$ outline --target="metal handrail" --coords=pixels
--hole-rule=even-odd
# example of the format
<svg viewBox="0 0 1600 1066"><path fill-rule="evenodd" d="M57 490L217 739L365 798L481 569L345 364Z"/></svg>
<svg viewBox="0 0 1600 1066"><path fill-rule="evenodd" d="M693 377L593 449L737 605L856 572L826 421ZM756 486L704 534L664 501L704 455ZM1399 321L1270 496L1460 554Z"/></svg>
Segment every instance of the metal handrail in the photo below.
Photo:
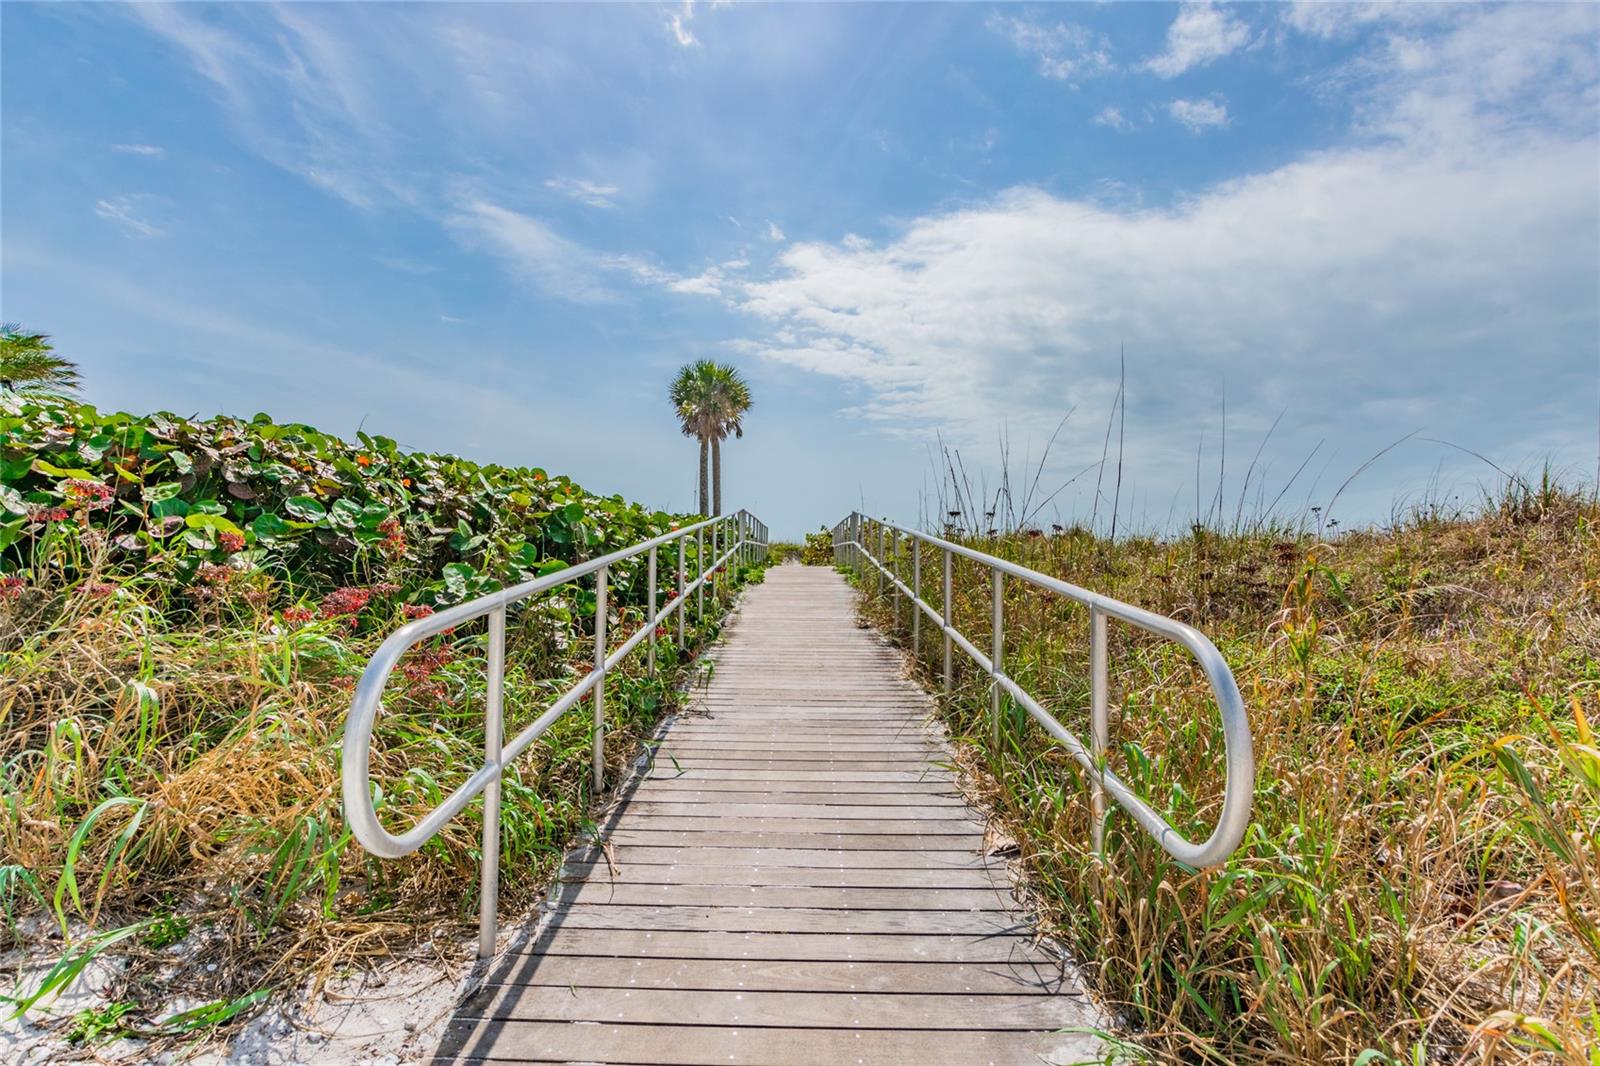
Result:
<svg viewBox="0 0 1600 1066"><path fill-rule="evenodd" d="M921 619L925 613L944 635L943 688L948 695L952 681L952 645L958 647L991 676L991 742L998 747L1002 691L1023 707L1083 768L1091 781L1092 845L1097 855L1103 853L1104 798L1107 793L1174 858L1195 868L1221 863L1238 847L1248 826L1254 783L1254 764L1248 719L1238 686L1223 656L1209 639L1193 627L976 550L921 532L853 513L832 528L836 563L860 570L863 562L872 563L875 592L886 576L894 587L897 625L902 593L911 600L913 655L920 655ZM1221 716L1225 746L1225 785L1222 811L1209 838L1198 844L1183 837L1104 764L1109 732L1109 692L1106 618L1112 617L1181 644L1195 657L1208 678ZM1007 575L1086 605L1091 611L1091 743L1089 748L1004 672L1003 581ZM991 654L987 656L955 628L951 621L952 557L968 558L990 568L992 589ZM922 572L921 548L925 544L942 551L943 605L937 610L921 597ZM885 541L892 537L897 561L901 536L911 538L913 585L908 586L878 558L886 555ZM867 546L867 525L877 527L877 556Z"/></svg>
<svg viewBox="0 0 1600 1066"><path fill-rule="evenodd" d="M638 544L457 605L401 626L380 645L357 683L343 741L342 789L345 818L354 836L367 851L381 858L399 858L418 850L480 793L485 794L479 956L486 959L494 954L497 931L500 783L503 770L591 690L594 694L593 782L596 794L604 788L604 678L677 611L677 645L684 648L684 606L693 592L697 600L697 618L704 614L704 585L732 558L750 562L767 557L768 528L746 510L704 520ZM393 835L379 822L372 798L369 762L372 732L387 679L402 655L419 641L484 616L489 616L484 764L408 831ZM506 607L591 574L596 574L595 666L507 744L503 740L503 713ZM609 568L648 552L649 621L613 651L607 648L607 593ZM676 544L677 595L657 611L657 565L659 548ZM685 552L688 537L695 538L696 577L686 585ZM649 669L654 674L656 641L648 643ZM704 547L709 534L712 558L708 563Z"/></svg>

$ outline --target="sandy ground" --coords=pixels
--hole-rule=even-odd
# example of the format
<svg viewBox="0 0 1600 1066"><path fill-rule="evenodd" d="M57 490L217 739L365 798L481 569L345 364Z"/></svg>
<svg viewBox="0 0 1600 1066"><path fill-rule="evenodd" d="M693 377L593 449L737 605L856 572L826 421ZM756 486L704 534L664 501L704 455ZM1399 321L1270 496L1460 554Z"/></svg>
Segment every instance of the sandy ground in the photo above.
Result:
<svg viewBox="0 0 1600 1066"><path fill-rule="evenodd" d="M179 1051L164 1051L164 1045L126 1038L88 1047L72 1046L65 1037L72 1017L81 1010L105 1006L120 973L116 961L95 960L74 983L19 1021L0 1016L0 1062L26 1064L81 1062L126 1063L193 1063L199 1066L290 1066L294 1064L385 1066L427 1062L439 1044L452 1013L485 970L475 966L476 940L445 946L419 944L410 957L326 985L318 996L270 1005L224 1039L191 1045ZM501 928L501 950L531 934L537 926L537 915L526 922ZM48 963L24 968L23 986L31 986L48 968ZM195 1004L180 1003L156 1014L163 1017Z"/></svg>

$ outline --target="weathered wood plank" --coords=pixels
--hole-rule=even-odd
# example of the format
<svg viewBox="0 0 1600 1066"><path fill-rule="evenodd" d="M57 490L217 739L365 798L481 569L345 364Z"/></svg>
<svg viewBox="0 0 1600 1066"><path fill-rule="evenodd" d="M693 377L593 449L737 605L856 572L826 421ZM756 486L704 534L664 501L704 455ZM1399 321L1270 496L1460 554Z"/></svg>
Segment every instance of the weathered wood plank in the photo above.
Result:
<svg viewBox="0 0 1600 1066"><path fill-rule="evenodd" d="M600 884L772 886L847 888L888 888L939 891L949 889L979 889L1009 893L1012 887L1003 870L957 867L885 869L838 864L832 867L765 865L721 865L667 864L630 861L614 868L603 862L569 862L562 868L561 879L573 883L590 880Z"/></svg>
<svg viewBox="0 0 1600 1066"><path fill-rule="evenodd" d="M447 1064L492 1061L527 1063L596 1062L661 1066L702 1066L707 1063L737 1063L743 1066L794 1066L798 1064L870 1063L927 1066L1001 1066L1098 1062L1102 1053L1097 1040L1080 1034L871 1029L824 1029L732 1028L630 1024L543 1024L510 1020L465 1019L453 1023L436 1060Z"/></svg>
<svg viewBox="0 0 1600 1066"><path fill-rule="evenodd" d="M695 1025L803 1028L847 1027L946 1030L1044 1030L1072 1023L1079 1007L1070 996L953 993L941 994L852 992L658 989L654 988L595 988L579 983L568 989L529 985L498 996L480 997L481 1003L469 1002L459 1016L471 1017L470 1011L482 1011L477 1017L556 1022L624 1022L644 1024L673 1024L692 1018Z"/></svg>
<svg viewBox="0 0 1600 1066"><path fill-rule="evenodd" d="M1015 906L1009 891L1000 892L994 887L953 887L939 886L867 887L777 886L769 884L721 885L670 883L638 883L622 880L611 882L597 878L584 883L563 883L557 897L561 905L596 904L721 908L745 906L768 908L813 908L859 910L981 910L1004 911Z"/></svg>
<svg viewBox="0 0 1600 1066"><path fill-rule="evenodd" d="M815 933L860 934L1023 934L1029 929L1025 921L1008 913L983 910L857 910L739 906L633 906L596 903L554 907L552 922L558 928L741 932L780 932L804 930Z"/></svg>
<svg viewBox="0 0 1600 1066"><path fill-rule="evenodd" d="M518 957L497 979L502 986L542 985L563 988L660 988L769 991L811 990L825 992L931 993L984 995L995 994L1081 994L1082 989L1071 974L1050 964L1019 962L1001 963L829 962L769 960L724 960L724 965L710 966L698 959L530 955Z"/></svg>

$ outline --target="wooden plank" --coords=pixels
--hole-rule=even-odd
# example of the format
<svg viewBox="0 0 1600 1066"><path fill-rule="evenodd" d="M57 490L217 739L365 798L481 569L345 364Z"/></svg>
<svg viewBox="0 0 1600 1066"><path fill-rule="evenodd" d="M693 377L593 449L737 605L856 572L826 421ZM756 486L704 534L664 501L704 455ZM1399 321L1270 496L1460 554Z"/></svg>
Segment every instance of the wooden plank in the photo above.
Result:
<svg viewBox="0 0 1600 1066"><path fill-rule="evenodd" d="M546 985L561 988L661 988L772 991L803 989L826 992L1082 995L1082 990L1076 979L1059 967L1043 963L1013 962L968 963L826 962L770 960L722 960L722 965L709 966L696 959L528 955L518 957L494 979L503 986Z"/></svg>
<svg viewBox="0 0 1600 1066"><path fill-rule="evenodd" d="M937 791L872 791L794 790L753 791L747 789L683 786L661 781L650 781L638 788L627 804L627 809L642 809L642 804L742 804L757 803L769 806L800 804L832 806L869 806L880 811L890 808L932 809L945 808L967 809L965 801L955 790Z"/></svg>
<svg viewBox="0 0 1600 1066"><path fill-rule="evenodd" d="M629 815L654 818L772 819L777 818L869 821L880 823L875 827L882 830L886 823L907 820L928 821L951 820L951 811L959 812L963 824L973 825L963 806L954 803L907 806L868 805L808 802L746 802L738 803L709 800L694 802L641 800L629 803L625 809Z"/></svg>
<svg viewBox="0 0 1600 1066"><path fill-rule="evenodd" d="M1002 1066L1098 1062L1104 1053L1097 1041L1081 1034L867 1029L825 1029L733 1028L631 1024L543 1024L510 1020L463 1019L452 1023L435 1062L511 1061L521 1063L583 1062L659 1066L699 1066L706 1063L737 1063L743 1066L795 1066L799 1064L878 1063L926 1066Z"/></svg>
<svg viewBox="0 0 1600 1066"><path fill-rule="evenodd" d="M879 1028L890 1022L894 1028L934 1030L1042 1030L1072 1023L1078 1007L1071 996L951 993L953 994L730 990L689 990L665 988L592 988L579 983L571 987L513 986L497 996L481 996L467 1003L457 1017L487 1017L549 1022L626 1022L638 1024L673 1024L691 1018L697 1026L750 1026L796 1028L828 1028L836 1026Z"/></svg>
<svg viewBox="0 0 1600 1066"><path fill-rule="evenodd" d="M678 958L708 960L858 961L995 963L1052 965L1050 957L1036 946L1032 935L980 933L865 934L845 936L807 932L751 932L603 929L557 925L523 948L524 953L540 955L601 955L626 958Z"/></svg>
<svg viewBox="0 0 1600 1066"><path fill-rule="evenodd" d="M699 779L714 780L805 782L857 782L908 783L937 782L947 785L954 784L950 771L929 766L921 769L869 770L859 768L814 770L800 769L788 766L778 770L765 766L738 768L715 767L702 764L673 767L669 761L659 761L648 772L649 778L680 780L693 776Z"/></svg>
<svg viewBox="0 0 1600 1066"><path fill-rule="evenodd" d="M979 910L860 910L726 906L696 907L661 907L586 903L553 907L552 924L561 929L620 929L649 931L782 932L804 930L815 933L858 934L1023 934L1029 929L1025 921L1008 913Z"/></svg>
<svg viewBox="0 0 1600 1066"><path fill-rule="evenodd" d="M624 843L613 848L612 860L622 864L711 865L747 864L764 867L851 869L981 869L997 865L1003 867L1003 862L981 855L976 849L949 851L823 847L732 846L728 847L685 846L674 842ZM582 847L570 853L572 860L604 864L606 856L600 849Z"/></svg>
<svg viewBox="0 0 1600 1066"><path fill-rule="evenodd" d="M902 817L888 818L880 816L875 820L841 816L729 816L725 818L674 815L626 810L626 824L634 830L665 831L715 832L736 824L742 832L795 834L834 833L914 834L924 836L960 835L982 837L983 826L969 816L952 818L947 812L936 812L932 816L920 818Z"/></svg>
<svg viewBox="0 0 1600 1066"><path fill-rule="evenodd" d="M850 887L656 883L636 883L626 880L610 882L598 878L587 882L561 884L557 899L561 906L591 903L636 906L748 907L771 908L812 908L860 910L979 910L1004 911L1015 906L1010 891L998 892L995 886L975 887L918 886L890 887Z"/></svg>
<svg viewBox="0 0 1600 1066"><path fill-rule="evenodd" d="M602 862L567 862L561 872L561 880L577 883L588 879L600 884L621 883L643 885L811 886L841 888L890 888L926 890L975 889L1009 892L1012 888L1003 870L955 867L894 869L848 866L701 865L628 862L614 868Z"/></svg>
<svg viewBox="0 0 1600 1066"><path fill-rule="evenodd" d="M970 835L914 835L847 833L828 834L822 833L745 832L721 830L696 833L687 831L635 829L625 820L620 827L611 831L605 838L616 846L691 847L714 849L741 848L788 848L806 850L845 850L947 851L976 854L981 846L981 838Z"/></svg>

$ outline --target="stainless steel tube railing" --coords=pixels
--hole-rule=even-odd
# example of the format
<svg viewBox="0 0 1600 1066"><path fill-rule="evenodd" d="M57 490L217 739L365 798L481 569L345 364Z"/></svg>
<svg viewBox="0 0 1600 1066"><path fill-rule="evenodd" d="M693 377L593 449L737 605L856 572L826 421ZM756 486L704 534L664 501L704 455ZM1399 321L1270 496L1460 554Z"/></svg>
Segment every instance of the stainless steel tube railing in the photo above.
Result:
<svg viewBox="0 0 1600 1066"><path fill-rule="evenodd" d="M378 647L357 684L343 739L342 790L345 819L358 842L378 858L399 858L418 850L480 793L484 796L479 955L486 959L494 954L497 931L500 783L503 770L588 693L594 691L593 783L596 793L604 787L604 677L648 639L650 672L655 672L655 630L677 611L677 644L684 646L684 606L694 593L699 614L704 612L704 587L731 559L746 563L766 559L768 528L745 510L735 514L703 520L621 550L443 610L400 627ZM372 799L369 764L372 735L386 681L402 655L419 641L487 615L489 619L484 763L461 785L409 830L393 835L380 823ZM506 611L510 605L592 574L596 576L595 666L507 744L503 739ZM609 568L647 553L648 621L614 650L608 649L607 618ZM677 594L658 611L656 576L659 550L670 545L676 547ZM691 537L701 550L709 531L715 559L698 550L694 553L696 576L685 585L685 549Z"/></svg>
<svg viewBox="0 0 1600 1066"><path fill-rule="evenodd" d="M942 680L946 694L952 689L952 646L958 647L991 677L991 744L998 744L1002 693L1011 697L1083 768L1091 784L1092 847L1102 854L1107 793L1176 860L1197 868L1224 861L1241 843L1249 822L1254 783L1254 763L1247 714L1236 682L1222 654L1204 634L1183 623L1093 592L986 553L915 530L853 513L832 528L836 562L865 576L870 571L875 594L886 578L894 587L896 624L900 616L900 595L904 593L912 607L913 655L920 655L921 615L940 630L944 639ZM1107 622L1111 617L1178 643L1191 653L1206 674L1221 717L1225 747L1225 783L1222 810L1210 837L1199 844L1184 838L1104 764L1109 737L1109 702ZM1004 581L1008 576L1087 606L1090 612L1090 745L1086 745L1004 671ZM972 560L991 572L991 653L986 655L952 624L952 560L956 557ZM937 609L921 597L922 553L924 545L942 553L942 598ZM909 538L913 547L913 586L908 586L898 578L898 566L885 565L891 551L898 561L901 538Z"/></svg>

